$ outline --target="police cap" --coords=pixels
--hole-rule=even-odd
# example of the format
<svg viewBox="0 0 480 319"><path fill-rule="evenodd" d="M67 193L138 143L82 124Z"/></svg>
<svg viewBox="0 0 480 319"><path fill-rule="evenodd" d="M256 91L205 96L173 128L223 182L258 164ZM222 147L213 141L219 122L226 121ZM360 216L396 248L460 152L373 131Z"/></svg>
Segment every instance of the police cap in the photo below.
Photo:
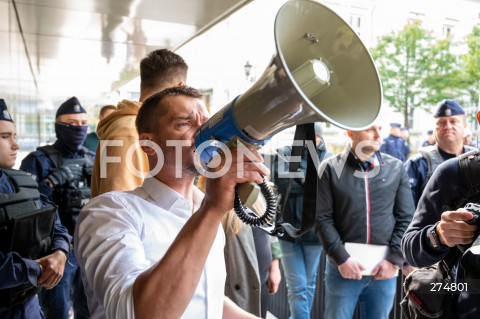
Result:
<svg viewBox="0 0 480 319"><path fill-rule="evenodd" d="M437 104L437 108L433 116L436 118L441 117L448 117L458 115L463 115L465 114L464 110L456 100L446 99L443 100Z"/></svg>
<svg viewBox="0 0 480 319"><path fill-rule="evenodd" d="M13 119L10 114L7 108L7 106L4 100L5 99L0 99L0 120L12 122L13 124Z"/></svg>
<svg viewBox="0 0 480 319"><path fill-rule="evenodd" d="M85 109L82 107L79 101L76 97L72 97L69 99L61 104L56 113L56 118L57 118L62 115L69 114L73 114L86 113Z"/></svg>

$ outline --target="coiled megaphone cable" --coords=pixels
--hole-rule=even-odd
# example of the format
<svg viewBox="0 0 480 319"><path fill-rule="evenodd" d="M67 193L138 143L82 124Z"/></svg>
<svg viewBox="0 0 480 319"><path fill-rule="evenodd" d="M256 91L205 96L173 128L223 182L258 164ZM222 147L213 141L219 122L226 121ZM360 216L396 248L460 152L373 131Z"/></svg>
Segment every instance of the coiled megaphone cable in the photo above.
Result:
<svg viewBox="0 0 480 319"><path fill-rule="evenodd" d="M261 193L264 197L266 202L266 208L264 213L262 216L258 216L243 204L238 193L237 186L235 187L235 191L234 210L240 220L248 225L256 227L264 227L273 225L274 218L276 211L276 198L272 190L266 181L262 176L263 182L259 185Z"/></svg>

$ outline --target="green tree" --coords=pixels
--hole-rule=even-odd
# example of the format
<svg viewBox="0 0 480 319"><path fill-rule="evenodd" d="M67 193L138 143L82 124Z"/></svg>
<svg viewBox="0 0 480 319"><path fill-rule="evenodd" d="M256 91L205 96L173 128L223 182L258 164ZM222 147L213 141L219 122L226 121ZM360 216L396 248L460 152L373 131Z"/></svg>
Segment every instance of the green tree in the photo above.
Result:
<svg viewBox="0 0 480 319"><path fill-rule="evenodd" d="M402 30L381 37L377 46L371 50L374 59L380 74L385 98L393 109L404 115L404 124L407 128L411 126L410 120L413 116L413 111L417 108L426 109L446 96L455 82L450 78L453 71L457 72L454 68L456 57L449 52L451 44L449 39L438 41L433 37L432 32L422 28L420 20L414 20L407 23Z"/></svg>
<svg viewBox="0 0 480 319"><path fill-rule="evenodd" d="M466 44L468 48L468 52L460 56L461 72L459 78L460 86L469 97L471 105L479 105L480 91L480 27L475 26L470 34L466 38Z"/></svg>
<svg viewBox="0 0 480 319"><path fill-rule="evenodd" d="M430 61L425 78L421 84L424 90L429 93L421 100L426 106L433 105L444 99L450 98L448 99L454 98L458 99L464 95L459 84L461 73L461 69L459 61L459 56L452 53L452 44L450 36L445 39L441 39L432 44L430 51Z"/></svg>

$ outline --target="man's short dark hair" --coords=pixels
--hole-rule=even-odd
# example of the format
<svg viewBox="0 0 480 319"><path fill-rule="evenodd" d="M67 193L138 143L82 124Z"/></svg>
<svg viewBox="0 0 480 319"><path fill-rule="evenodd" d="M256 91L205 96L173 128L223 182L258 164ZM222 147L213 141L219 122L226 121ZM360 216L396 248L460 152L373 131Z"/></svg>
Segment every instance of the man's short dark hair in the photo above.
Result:
<svg viewBox="0 0 480 319"><path fill-rule="evenodd" d="M199 91L194 88L187 86L183 86L179 87L171 87L152 95L145 100L140 108L136 118L136 122L135 122L138 134L145 133L151 133L156 129L159 118L165 114L168 110L165 106L161 105L162 100L167 96L188 96L194 98L199 98L203 95Z"/></svg>
<svg viewBox="0 0 480 319"><path fill-rule="evenodd" d="M141 88L143 89L154 88L163 84L163 83L175 81L176 82L186 81L188 66L182 57L167 49L159 49L151 52L144 58L140 61L140 68Z"/></svg>
<svg viewBox="0 0 480 319"><path fill-rule="evenodd" d="M99 114L101 116L108 110L115 110L117 109L115 105L106 105L104 106L100 109Z"/></svg>

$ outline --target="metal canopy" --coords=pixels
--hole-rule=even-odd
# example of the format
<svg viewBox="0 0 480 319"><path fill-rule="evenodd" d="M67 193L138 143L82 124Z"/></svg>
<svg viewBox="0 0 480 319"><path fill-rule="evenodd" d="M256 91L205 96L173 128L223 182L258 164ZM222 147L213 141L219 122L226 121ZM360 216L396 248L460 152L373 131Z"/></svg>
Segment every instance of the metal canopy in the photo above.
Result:
<svg viewBox="0 0 480 319"><path fill-rule="evenodd" d="M109 92L138 74L138 62L148 52L157 48L166 48L175 49L252 0L249 0L52 0L0 0L0 98L6 99L9 105L19 106L26 103L57 105L70 96L78 96L83 104L93 103Z"/></svg>

